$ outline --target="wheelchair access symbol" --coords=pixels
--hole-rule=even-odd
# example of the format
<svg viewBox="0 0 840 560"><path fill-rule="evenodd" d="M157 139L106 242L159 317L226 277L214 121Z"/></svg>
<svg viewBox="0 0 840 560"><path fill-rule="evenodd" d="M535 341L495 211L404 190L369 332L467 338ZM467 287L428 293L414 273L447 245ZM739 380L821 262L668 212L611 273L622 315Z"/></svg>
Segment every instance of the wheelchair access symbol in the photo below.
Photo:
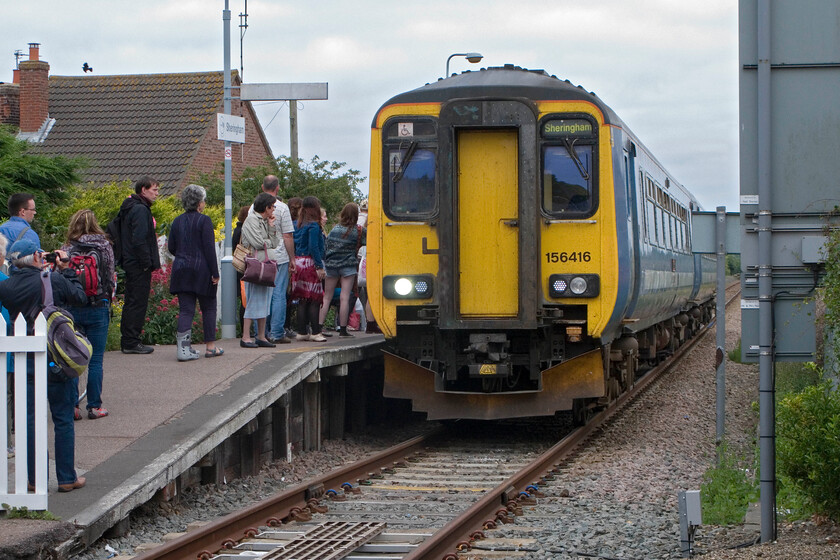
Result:
<svg viewBox="0 0 840 560"><path fill-rule="evenodd" d="M398 128L398 133L399 137L413 137L413 123L399 123Z"/></svg>

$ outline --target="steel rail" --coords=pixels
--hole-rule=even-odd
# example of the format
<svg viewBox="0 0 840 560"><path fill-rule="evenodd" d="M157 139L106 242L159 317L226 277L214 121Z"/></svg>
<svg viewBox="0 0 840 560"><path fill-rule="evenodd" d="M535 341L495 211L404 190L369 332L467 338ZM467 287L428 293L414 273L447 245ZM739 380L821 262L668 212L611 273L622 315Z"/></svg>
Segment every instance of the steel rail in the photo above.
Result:
<svg viewBox="0 0 840 560"><path fill-rule="evenodd" d="M464 552L470 548L470 542L482 537L481 529L499 522L508 522L506 511L508 501L513 500L529 485L537 486L542 478L555 472L557 464L574 453L578 446L604 425L628 404L644 392L669 371L709 333L718 318L714 318L688 342L682 346L665 362L647 372L634 386L593 417L589 422L564 438L530 464L492 490L462 514L448 523L404 558L402 560L456 560L458 551ZM727 300L727 307L737 296L740 290Z"/></svg>
<svg viewBox="0 0 840 560"><path fill-rule="evenodd" d="M342 484L368 478L372 471L386 467L392 467L394 462L418 452L442 434L444 430L436 430L427 434L418 436L371 456L367 459L335 470L287 489L271 497L214 521L160 546L135 556L133 560L170 560L203 559L223 549L232 547L238 540L253 535L260 526L278 526L302 512L329 489L339 489Z"/></svg>

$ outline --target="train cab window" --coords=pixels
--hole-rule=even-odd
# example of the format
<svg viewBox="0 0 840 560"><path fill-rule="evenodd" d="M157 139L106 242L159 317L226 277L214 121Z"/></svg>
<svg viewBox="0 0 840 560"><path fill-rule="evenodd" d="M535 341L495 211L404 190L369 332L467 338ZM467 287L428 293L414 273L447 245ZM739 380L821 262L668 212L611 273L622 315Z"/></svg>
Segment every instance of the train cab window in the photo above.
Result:
<svg viewBox="0 0 840 560"><path fill-rule="evenodd" d="M565 147L547 146L544 151L543 158L543 177L545 193L544 200L547 210L552 213L562 213L567 212L586 213L591 209L592 201L592 156L593 146L574 146L574 158Z"/></svg>
<svg viewBox="0 0 840 560"><path fill-rule="evenodd" d="M416 143L411 143L407 147L388 150L388 182L389 208L391 215L407 217L421 215L427 215L434 212L436 200L435 191L435 151L425 148L418 148Z"/></svg>
<svg viewBox="0 0 840 560"><path fill-rule="evenodd" d="M385 212L394 219L414 220L431 218L437 209L436 160L437 129L435 120L409 117L395 117L386 124L383 129L384 180Z"/></svg>
<svg viewBox="0 0 840 560"><path fill-rule="evenodd" d="M547 214L557 217L581 217L593 214L596 204L595 180L597 153L597 125L588 117L575 115L570 119L565 115L561 118L550 118L540 123L543 141L542 154L542 192L543 209Z"/></svg>

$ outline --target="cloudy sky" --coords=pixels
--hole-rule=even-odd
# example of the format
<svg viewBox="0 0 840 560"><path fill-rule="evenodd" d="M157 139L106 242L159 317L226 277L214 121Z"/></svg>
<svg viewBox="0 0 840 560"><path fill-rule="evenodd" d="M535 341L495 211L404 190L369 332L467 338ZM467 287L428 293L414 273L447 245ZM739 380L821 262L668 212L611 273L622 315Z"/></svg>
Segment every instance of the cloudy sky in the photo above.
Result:
<svg viewBox="0 0 840 560"><path fill-rule="evenodd" d="M706 211L723 204L731 211L738 211L738 70L737 3L730 0L683 2L671 0L552 0L427 0L423 2L250 0L247 4L248 27L244 37L244 82L329 82L329 101L302 101L299 110L299 156L343 162L368 177L370 126L374 113L387 98L443 77L447 57L455 52L479 51L485 58L477 66L453 57L449 72L508 64L543 70L593 91L613 108L675 177L696 194ZM97 75L221 70L223 66L223 0L85 0L30 0L7 3L0 29L0 81L11 81L15 50L27 51L28 42L41 42L41 58L49 62L53 75L79 75L86 61ZM289 154L288 107L281 102L261 102L256 107L275 156ZM246 8L246 0L230 0L232 68L240 67L240 15Z"/></svg>

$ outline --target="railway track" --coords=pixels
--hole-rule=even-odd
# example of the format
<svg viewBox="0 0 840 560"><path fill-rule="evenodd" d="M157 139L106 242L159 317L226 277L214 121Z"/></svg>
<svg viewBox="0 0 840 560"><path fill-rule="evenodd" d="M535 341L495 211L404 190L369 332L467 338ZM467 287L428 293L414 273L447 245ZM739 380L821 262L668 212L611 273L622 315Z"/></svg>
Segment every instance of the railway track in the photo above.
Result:
<svg viewBox="0 0 840 560"><path fill-rule="evenodd" d="M521 441L521 425L517 428L520 440L498 433L475 435L474 424L463 424L473 437L453 437L453 430L440 430L415 438L366 459L294 487L243 510L210 523L138 556L134 560L209 559L227 560L259 557L270 560L351 558L360 559L455 559L485 537L484 531L512 521L541 496L541 488L552 481L561 464L594 433L611 420L674 365L709 331L711 324L665 362L648 372L627 392L577 430L558 425L552 434L553 440L535 433L529 441ZM559 432L563 438L555 443Z"/></svg>

